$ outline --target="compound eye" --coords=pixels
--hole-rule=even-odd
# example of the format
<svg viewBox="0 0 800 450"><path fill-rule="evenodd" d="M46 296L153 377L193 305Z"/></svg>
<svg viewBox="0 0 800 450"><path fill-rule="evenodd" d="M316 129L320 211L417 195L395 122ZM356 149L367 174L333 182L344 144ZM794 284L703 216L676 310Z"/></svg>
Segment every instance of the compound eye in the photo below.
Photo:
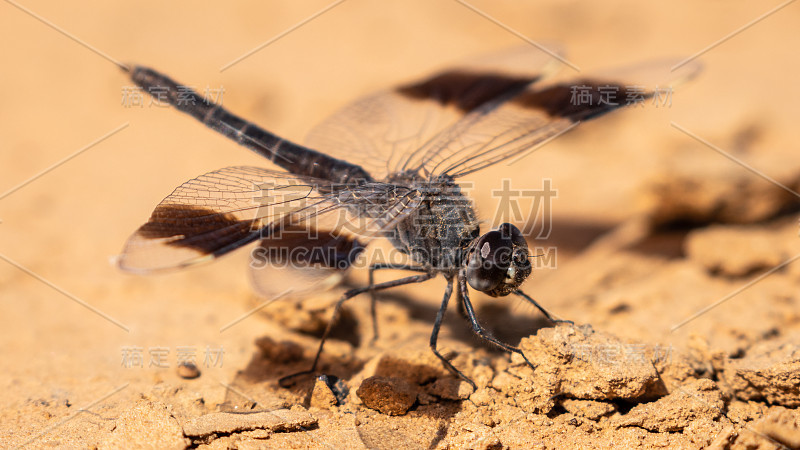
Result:
<svg viewBox="0 0 800 450"><path fill-rule="evenodd" d="M517 227L512 224L508 223L503 223L498 229L504 237L510 238L513 244L517 246L527 247L527 243L521 231Z"/></svg>
<svg viewBox="0 0 800 450"><path fill-rule="evenodd" d="M516 266L524 267L530 264L529 258L529 254L528 249L519 247L514 250L513 255L513 261Z"/></svg>
<svg viewBox="0 0 800 450"><path fill-rule="evenodd" d="M497 231L492 231L487 233L478 240L471 254L467 268L467 280L471 287L480 291L489 291L495 288L505 280L508 269L511 265L512 247L511 240Z"/></svg>

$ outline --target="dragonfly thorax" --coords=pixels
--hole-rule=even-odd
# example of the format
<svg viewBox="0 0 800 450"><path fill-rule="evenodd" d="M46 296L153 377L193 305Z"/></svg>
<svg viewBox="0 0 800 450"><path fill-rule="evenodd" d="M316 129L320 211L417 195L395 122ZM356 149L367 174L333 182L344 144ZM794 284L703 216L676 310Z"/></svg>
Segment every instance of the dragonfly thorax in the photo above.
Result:
<svg viewBox="0 0 800 450"><path fill-rule="evenodd" d="M412 185L423 194L424 199L416 210L398 224L388 237L396 249L410 256L413 261L434 271L455 274L462 265L463 253L479 235L479 222L471 200L462 193L460 187L450 179L444 178L436 181L428 182L414 181Z"/></svg>

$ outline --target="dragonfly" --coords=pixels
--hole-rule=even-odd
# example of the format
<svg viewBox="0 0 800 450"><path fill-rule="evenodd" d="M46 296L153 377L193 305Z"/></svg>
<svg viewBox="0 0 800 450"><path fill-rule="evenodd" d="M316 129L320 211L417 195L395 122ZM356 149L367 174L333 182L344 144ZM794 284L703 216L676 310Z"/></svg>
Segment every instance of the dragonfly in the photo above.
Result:
<svg viewBox="0 0 800 450"><path fill-rule="evenodd" d="M518 158L583 122L623 107L656 98L662 90L697 73L696 64L672 72L675 61L660 61L583 77L548 80L560 63L548 54L528 46L475 58L425 78L361 98L314 127L303 145L284 139L212 102L156 70L136 65L126 71L137 86L270 161L272 168L244 166L229 167L207 173L182 184L158 204L147 222L129 237L117 262L123 271L151 273L207 262L254 243L250 267L257 290L264 294L274 293L274 279L288 279L300 293L327 288L339 283L355 265L371 241L384 238L404 259L400 262L375 262L369 265L369 285L346 290L336 302L308 374L316 371L325 342L346 300L366 292L372 296L373 331L377 337L375 292L444 276L446 285L430 336L430 348L446 368L476 389L476 384L439 352L437 345L440 328L453 293L460 310L478 337L505 351L520 354L528 365L535 367L518 347L498 340L480 324L470 299L470 289L496 297L516 296L533 305L552 323L560 322L520 287L533 271L527 240L518 227L508 222L482 233L478 213L458 182L469 174ZM376 284L373 273L389 269L407 271L409 276Z"/></svg>

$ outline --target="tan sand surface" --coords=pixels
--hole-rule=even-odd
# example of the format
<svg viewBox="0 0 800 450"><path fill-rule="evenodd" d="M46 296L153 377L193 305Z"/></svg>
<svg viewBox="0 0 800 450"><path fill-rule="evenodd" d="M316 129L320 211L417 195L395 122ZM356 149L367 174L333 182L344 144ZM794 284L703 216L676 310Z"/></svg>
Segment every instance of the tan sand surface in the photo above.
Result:
<svg viewBox="0 0 800 450"><path fill-rule="evenodd" d="M332 3L327 0L243 2L70 2L15 0L0 3L0 89L0 349L0 447L55 448L792 448L800 448L800 262L784 263L800 256L798 125L800 117L800 5L792 3L741 30L778 6L778 2L505 1L346 1L302 24ZM296 305L279 301L221 331L261 302L249 287L246 250L209 265L147 278L120 272L110 261L159 200L184 181L219 167L269 163L173 110L151 105L125 106L123 95L132 84L109 59L152 66L199 90L222 88L226 107L289 139L300 141L315 123L361 95L420 77L465 57L524 43L515 33L537 42L558 42L581 73L666 56L689 57L702 51L703 74L676 91L670 108L633 108L585 125L511 166L499 165L469 177L478 211L488 223L500 205L492 193L505 177L520 189L538 189L547 178L559 192L552 206L552 235L534 245L557 250L555 265L536 270L523 288L556 315L576 322L552 327L535 309L514 299L473 295L479 319L500 339L519 345L537 368L483 345L453 308L445 320L439 345L479 386L475 392L444 370L428 349L428 338L444 284L442 279L381 295L378 312L381 338L372 344L367 296L349 301L346 319L326 346L320 370L340 378L348 396L310 379L285 390L276 379L309 366L330 310L312 311L326 296ZM193 355L201 375L191 380L179 377L178 360ZM357 270L347 283L364 285L367 271ZM221 72L221 67L256 49L254 53Z"/></svg>

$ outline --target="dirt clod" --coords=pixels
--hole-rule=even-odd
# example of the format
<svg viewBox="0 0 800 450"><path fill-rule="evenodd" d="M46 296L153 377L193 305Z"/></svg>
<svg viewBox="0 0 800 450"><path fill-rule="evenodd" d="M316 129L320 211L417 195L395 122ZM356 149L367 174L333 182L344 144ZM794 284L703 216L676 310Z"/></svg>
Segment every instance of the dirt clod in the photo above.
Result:
<svg viewBox="0 0 800 450"><path fill-rule="evenodd" d="M653 402L638 405L613 423L618 427L627 427L634 426L657 432L673 432L682 431L696 421L713 422L721 416L725 407L721 391L713 381L706 379L701 379L677 388L672 393Z"/></svg>
<svg viewBox="0 0 800 450"><path fill-rule="evenodd" d="M732 276L744 276L756 271L775 267L791 255L785 254L785 233L779 233L761 228L729 225L722 225L709 227L691 232L687 237L686 250L688 257L701 265L711 272ZM795 231L793 227L791 232Z"/></svg>
<svg viewBox="0 0 800 450"><path fill-rule="evenodd" d="M737 398L744 400L756 400L763 399L770 403L790 407L796 407L800 406L800 342L800 334L779 341L755 346L742 359L727 359L722 374L722 379Z"/></svg>
<svg viewBox="0 0 800 450"><path fill-rule="evenodd" d="M171 407L159 402L142 399L133 407L121 415L115 422L115 427L112 434L98 447L102 449L127 448L137 447L144 448L184 449L189 443L176 419L171 412Z"/></svg>
<svg viewBox="0 0 800 450"><path fill-rule="evenodd" d="M228 434L241 431L256 430L260 429L274 431L287 431L298 430L310 427L316 423L316 419L307 412L298 409L284 410L265 411L250 413L234 413L224 412L207 414L199 417L185 424L183 428L183 433L188 436L195 437L203 437L215 434Z"/></svg>
<svg viewBox="0 0 800 450"><path fill-rule="evenodd" d="M356 393L365 406L385 414L392 415L401 415L406 413L416 400L419 388L402 378L396 377L387 377L373 376L364 380L358 388Z"/></svg>
<svg viewBox="0 0 800 450"><path fill-rule="evenodd" d="M469 398L473 391L472 387L466 382L462 380L454 378L440 378L428 387L427 392L440 398L452 400L463 400Z"/></svg>
<svg viewBox="0 0 800 450"><path fill-rule="evenodd" d="M560 403L563 408L570 413L594 421L598 420L602 417L609 415L616 411L616 407L612 403L589 400L585 400L564 399Z"/></svg>
<svg viewBox="0 0 800 450"><path fill-rule="evenodd" d="M194 379L200 376L201 373L198 367L192 362L183 362L178 365L176 370L178 375L182 378L187 379Z"/></svg>
<svg viewBox="0 0 800 450"><path fill-rule="evenodd" d="M325 381L325 380L318 378L315 382L311 395L310 406L321 409L329 409L337 405L338 401L334 393Z"/></svg>
<svg viewBox="0 0 800 450"><path fill-rule="evenodd" d="M663 391L659 376L651 360L652 351L642 344L626 342L612 335L594 331L589 327L560 326L543 329L536 335L522 340L520 346L528 359L538 363L535 372L523 365L519 374L534 386L545 386L554 395L564 395L571 398L604 400L617 399L638 399L656 396Z"/></svg>
<svg viewBox="0 0 800 450"><path fill-rule="evenodd" d="M255 343L266 359L279 363L284 363L296 361L302 358L303 354L303 348L295 342L289 341L283 341L277 342L267 336L257 339Z"/></svg>

